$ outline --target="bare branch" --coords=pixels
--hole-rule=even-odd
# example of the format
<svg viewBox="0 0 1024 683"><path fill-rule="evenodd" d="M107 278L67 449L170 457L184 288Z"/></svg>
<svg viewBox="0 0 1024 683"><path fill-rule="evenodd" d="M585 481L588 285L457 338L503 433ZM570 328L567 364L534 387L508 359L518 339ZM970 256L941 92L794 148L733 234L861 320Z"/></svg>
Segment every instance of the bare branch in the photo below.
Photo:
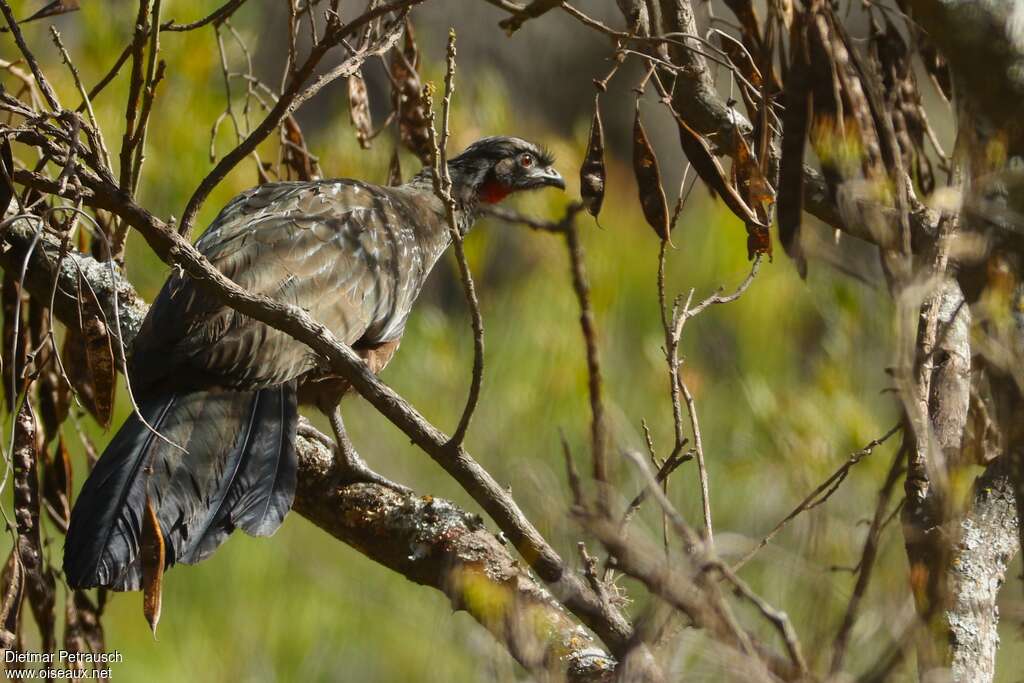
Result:
<svg viewBox="0 0 1024 683"><path fill-rule="evenodd" d="M453 93L456 62L455 31L450 29L447 43L441 132L438 140L433 105L432 88L429 84L425 89L423 102L429 124L427 128L434 159L432 174L434 192L445 208L446 218L465 298L471 314L471 325L474 343L474 355L469 393L461 416L451 442L457 446L462 443L478 402L483 379L484 365L484 333L483 320L473 278L466 257L463 244L464 235L460 231L456 217L456 202L452 194L452 182L449 174L447 148L450 133L449 126L451 99Z"/></svg>

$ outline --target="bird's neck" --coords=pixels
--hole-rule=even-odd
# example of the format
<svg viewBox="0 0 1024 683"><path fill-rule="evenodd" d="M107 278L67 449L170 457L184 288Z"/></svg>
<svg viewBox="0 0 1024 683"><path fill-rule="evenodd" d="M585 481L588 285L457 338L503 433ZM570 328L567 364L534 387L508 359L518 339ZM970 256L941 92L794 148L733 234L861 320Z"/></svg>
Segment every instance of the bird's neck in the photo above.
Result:
<svg viewBox="0 0 1024 683"><path fill-rule="evenodd" d="M451 176L452 182L452 197L455 201L455 216L457 227L463 236L467 234L480 214L480 203L488 200L481 196L482 181L463 177L464 175L452 172ZM423 169L409 181L409 185L416 186L417 190L431 193L435 193L433 180L432 169L428 167ZM442 206L442 213L447 210Z"/></svg>

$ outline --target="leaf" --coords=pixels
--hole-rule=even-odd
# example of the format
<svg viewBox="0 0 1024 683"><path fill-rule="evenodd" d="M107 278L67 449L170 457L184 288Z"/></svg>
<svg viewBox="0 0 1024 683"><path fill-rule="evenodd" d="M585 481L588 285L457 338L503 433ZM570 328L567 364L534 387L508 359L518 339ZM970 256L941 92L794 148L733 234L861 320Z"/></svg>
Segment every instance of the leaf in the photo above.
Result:
<svg viewBox="0 0 1024 683"><path fill-rule="evenodd" d="M102 426L107 427L110 423L116 388L116 364L112 341L98 300L90 285L79 275L79 293L78 308L80 329L68 328L63 349L65 360L64 365L68 372L71 383L85 407Z"/></svg>
<svg viewBox="0 0 1024 683"><path fill-rule="evenodd" d="M0 604L0 650L7 650L14 649L18 638L20 616L25 593L25 578L24 571L19 560L16 548L12 548L0 579L0 590L2 590L2 604Z"/></svg>
<svg viewBox="0 0 1024 683"><path fill-rule="evenodd" d="M784 95L785 104L777 202L777 214L780 241L785 251L793 260L801 277L806 277L807 265L800 246L799 235L802 220L804 171L803 160L811 113L811 100L807 46L806 15L802 12L795 17L789 71L785 82Z"/></svg>
<svg viewBox="0 0 1024 683"><path fill-rule="evenodd" d="M646 220L661 240L670 241L670 227L668 206L662 183L659 165L641 120L639 108L639 103L637 103L633 134L633 161L634 171L638 186L640 203Z"/></svg>
<svg viewBox="0 0 1024 683"><path fill-rule="evenodd" d="M53 458L46 458L44 464L43 487L43 500L46 505L47 512L56 526L66 533L70 517L70 502L72 494L72 468L70 456L63 438L61 435L55 448Z"/></svg>
<svg viewBox="0 0 1024 683"><path fill-rule="evenodd" d="M588 146L580 172L581 195L584 205L589 213L596 218L600 212L605 192L606 176L606 170L604 156L605 147L603 125L599 105L599 96L595 96L595 104Z"/></svg>
<svg viewBox="0 0 1024 683"><path fill-rule="evenodd" d="M161 612L162 594L162 581L165 564L165 546L162 531L151 499L147 495L140 546L140 554L143 589L143 609L144 615L155 637Z"/></svg>
<svg viewBox="0 0 1024 683"><path fill-rule="evenodd" d="M433 148L430 142L429 128L423 95L423 85L418 73L420 59L411 22L407 18L405 24L404 43L402 49L392 49L390 65L392 88L392 106L397 116L399 133L399 137L403 145L417 156L424 165L433 164Z"/></svg>
<svg viewBox="0 0 1024 683"><path fill-rule="evenodd" d="M360 71L355 71L348 79L348 96L350 120L354 128L357 140L362 148L367 149L371 146L372 126L372 120L370 111L367 87Z"/></svg>
<svg viewBox="0 0 1024 683"><path fill-rule="evenodd" d="M25 400L17 415L14 426L13 471L13 498L17 537L16 546L20 562L25 571L27 592L29 603L41 634L43 652L53 652L55 647L55 580L52 572L45 562L40 533L40 506L38 473L37 430L36 421L29 401Z"/></svg>
<svg viewBox="0 0 1024 683"><path fill-rule="evenodd" d="M396 146L393 150L389 164L388 177L388 186L398 186L402 184L402 172L400 158L398 149Z"/></svg>

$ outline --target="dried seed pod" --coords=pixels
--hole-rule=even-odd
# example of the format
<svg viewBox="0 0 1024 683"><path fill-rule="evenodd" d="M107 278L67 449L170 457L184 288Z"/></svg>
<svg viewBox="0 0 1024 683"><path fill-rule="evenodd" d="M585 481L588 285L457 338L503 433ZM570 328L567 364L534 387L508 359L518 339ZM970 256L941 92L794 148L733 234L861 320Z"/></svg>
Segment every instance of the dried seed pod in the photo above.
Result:
<svg viewBox="0 0 1024 683"><path fill-rule="evenodd" d="M18 549L13 547L3 570L0 585L2 592L2 604L0 604L0 649L7 650L13 649L17 643L18 637L21 608L24 600L25 588L25 574L18 557Z"/></svg>
<svg viewBox="0 0 1024 683"><path fill-rule="evenodd" d="M111 337L98 300L90 286L79 275L79 288L80 296L78 301L79 329L68 328L62 351L69 379L85 407L102 426L106 427L110 423L116 388L116 364Z"/></svg>
<svg viewBox="0 0 1024 683"><path fill-rule="evenodd" d="M366 149L370 147L370 138L372 134L372 121L370 111L367 88L361 72L357 71L348 77L348 93L350 120L354 128L357 140L362 148Z"/></svg>
<svg viewBox="0 0 1024 683"><path fill-rule="evenodd" d="M55 578L45 560L40 533L40 503L38 470L37 425L30 401L25 399L15 419L12 462L13 478L13 499L17 536L16 544L18 555L25 573L27 598L41 634L43 651L52 652L55 646Z"/></svg>
<svg viewBox="0 0 1024 683"><path fill-rule="evenodd" d="M603 125L599 105L599 97L595 96L594 112L586 155L580 170L581 195L584 205L589 213L596 218L600 212L605 192L606 172L604 157L605 147Z"/></svg>
<svg viewBox="0 0 1024 683"><path fill-rule="evenodd" d="M795 18L789 70L784 89L785 104L779 178L777 216L780 240L786 252L793 260L801 277L806 277L807 265L800 247L799 238L803 206L803 159L811 113L811 93L809 79L806 15L801 11Z"/></svg>
<svg viewBox="0 0 1024 683"><path fill-rule="evenodd" d="M70 502L72 495L72 467L69 453L62 436L58 441L52 459L46 456L44 460L43 485L43 499L47 512L51 519L58 528L66 532L70 518Z"/></svg>
<svg viewBox="0 0 1024 683"><path fill-rule="evenodd" d="M722 198L728 208L738 217L746 223L760 224L759 219L728 180L724 169L705 138L690 127L678 114L676 120L682 149L698 175L708 187Z"/></svg>
<svg viewBox="0 0 1024 683"><path fill-rule="evenodd" d="M14 167L11 145L9 139L5 137L0 144L0 162L3 166L2 172L0 172L0 215L5 215L15 192L13 185L9 179L13 177Z"/></svg>
<svg viewBox="0 0 1024 683"><path fill-rule="evenodd" d="M22 300L17 280L5 274L2 285L2 310L3 314L2 347L0 354L3 360L2 377L4 394L9 412L14 412L16 395L20 390L21 379L26 361L25 354L29 344L27 324L24 318ZM16 340L15 335L16 322L18 331Z"/></svg>
<svg viewBox="0 0 1024 683"><path fill-rule="evenodd" d="M402 172L398 148L396 147L393 151L389 164L388 177L388 186L396 186L401 185L403 181L402 176Z"/></svg>
<svg viewBox="0 0 1024 683"><path fill-rule="evenodd" d="M65 609L66 616L64 638L64 648L69 652L81 653L92 652L96 653L105 651L105 640L102 625L100 620L101 610L95 605L83 590L67 591Z"/></svg>
<svg viewBox="0 0 1024 683"><path fill-rule="evenodd" d="M294 178L303 181L310 181L320 176L317 159L310 154L300 127L294 117L288 115L282 123L286 143L283 156L283 163L294 172Z"/></svg>
<svg viewBox="0 0 1024 683"><path fill-rule="evenodd" d="M420 59L411 22L406 18L403 49L392 49L390 68L393 86L392 95L392 104L398 120L399 137L403 145L417 156L424 165L433 164L433 147L431 143L423 93L423 85L418 74Z"/></svg>
<svg viewBox="0 0 1024 683"><path fill-rule="evenodd" d="M774 190L761 171L760 166L744 136L737 130L735 134L735 154L732 168L733 184L745 199L747 204L754 208L762 222L767 218L763 207L774 202Z"/></svg>
<svg viewBox="0 0 1024 683"><path fill-rule="evenodd" d="M639 192L639 197L645 218L660 239L664 241L670 241L670 227L668 206L662 183L659 165L641 120L638 102L636 111L633 134L633 164Z"/></svg>
<svg viewBox="0 0 1024 683"><path fill-rule="evenodd" d="M160 618L162 598L162 579L166 560L164 539L156 513L151 500L147 494L140 545L140 553L143 589L143 607L144 615L154 635Z"/></svg>

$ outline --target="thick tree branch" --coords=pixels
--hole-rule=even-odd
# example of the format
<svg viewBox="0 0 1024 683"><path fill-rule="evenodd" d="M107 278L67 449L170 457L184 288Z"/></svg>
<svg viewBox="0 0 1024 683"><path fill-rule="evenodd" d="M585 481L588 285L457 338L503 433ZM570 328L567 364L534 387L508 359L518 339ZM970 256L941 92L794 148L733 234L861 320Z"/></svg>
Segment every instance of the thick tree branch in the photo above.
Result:
<svg viewBox="0 0 1024 683"><path fill-rule="evenodd" d="M999 640L998 630L999 614L997 603L998 593L1005 580L1007 567L1019 549L1018 519L1013 486L1006 461L997 460L975 483L972 508L960 523L960 540L954 548L949 580L952 602L945 614L950 633L952 680L981 683L994 680Z"/></svg>
<svg viewBox="0 0 1024 683"><path fill-rule="evenodd" d="M477 517L442 499L404 495L384 487L366 484L338 487L332 480L332 457L327 438L303 421L298 438L299 480L294 510L375 561L420 584L440 590L450 598L454 608L464 610L484 625L518 662L530 671L563 673L571 682L607 681L615 663L518 562ZM110 265L71 250L57 266L61 247L56 237L47 233L36 245L30 257L26 289L41 300L48 300L56 276L55 316L66 325L77 325L78 273L88 280L112 321L111 294L117 293L122 337L130 345L149 307L118 272L111 280ZM34 221L14 220L5 228L0 245L0 268L18 273L35 239Z"/></svg>

